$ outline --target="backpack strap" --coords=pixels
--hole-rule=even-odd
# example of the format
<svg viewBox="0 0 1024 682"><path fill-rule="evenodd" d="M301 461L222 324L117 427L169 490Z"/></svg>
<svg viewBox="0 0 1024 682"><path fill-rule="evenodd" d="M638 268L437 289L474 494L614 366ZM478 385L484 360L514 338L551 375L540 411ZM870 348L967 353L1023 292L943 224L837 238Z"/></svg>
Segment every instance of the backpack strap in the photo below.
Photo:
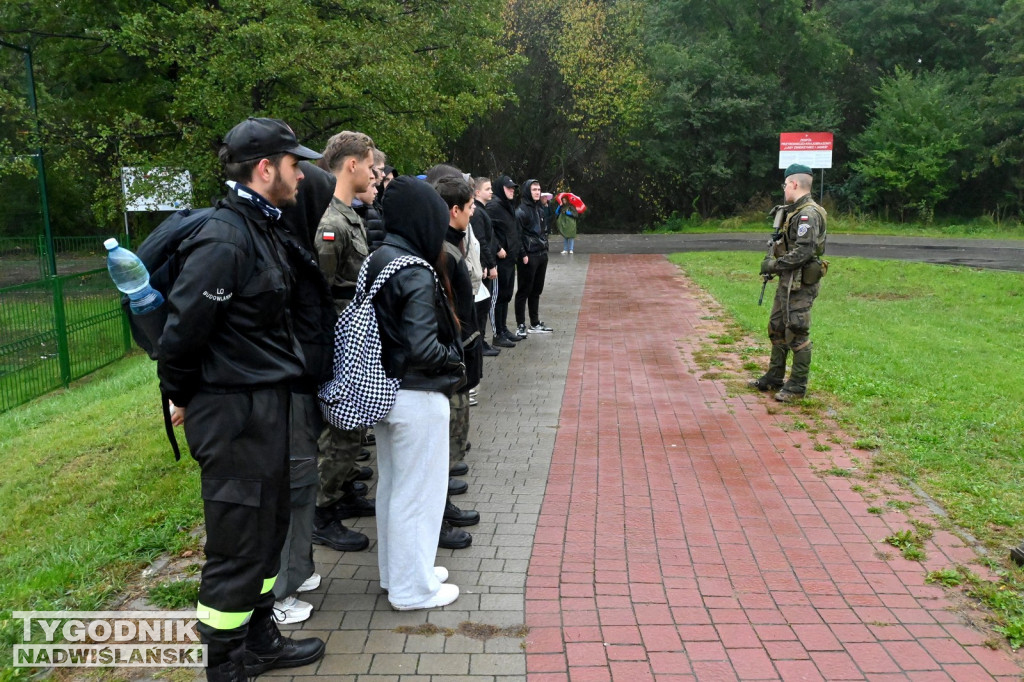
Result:
<svg viewBox="0 0 1024 682"><path fill-rule="evenodd" d="M431 265L423 259L412 255L404 255L394 259L387 264L377 276L369 291L366 290L366 281L368 273L370 259L366 259L360 269L356 286L356 295L353 301L354 305L361 305L365 299L372 300L393 274L406 267L417 265L427 268L431 273L435 281L435 285L440 286L436 273Z"/></svg>
<svg viewBox="0 0 1024 682"><path fill-rule="evenodd" d="M216 217L237 228L245 237L247 246L249 269L244 281L248 282L255 273L256 265L255 248L248 223L243 216L232 210L220 210L226 208L222 201L218 203L218 209L211 215L210 219ZM176 461L180 461L181 457L180 449L171 419L169 404L169 399L161 393L162 409L165 431ZM198 235L206 224L207 220L200 225L181 242ZM187 257L186 253L181 255ZM181 248L179 243L179 253Z"/></svg>

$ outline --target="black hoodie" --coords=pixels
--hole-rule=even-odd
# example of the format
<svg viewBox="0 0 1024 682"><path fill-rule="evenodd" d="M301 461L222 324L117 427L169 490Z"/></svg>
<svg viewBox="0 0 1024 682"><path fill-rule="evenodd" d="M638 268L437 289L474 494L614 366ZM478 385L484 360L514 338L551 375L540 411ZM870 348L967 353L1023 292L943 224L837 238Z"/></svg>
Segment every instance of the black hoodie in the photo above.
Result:
<svg viewBox="0 0 1024 682"><path fill-rule="evenodd" d="M486 206L486 211L491 220L492 226L497 244L496 251L503 248L506 253L506 262L515 263L518 259L522 249L521 241L515 218L515 209L513 203L505 196L504 187L515 187L514 182L506 174L499 178L493 197Z"/></svg>
<svg viewBox="0 0 1024 682"><path fill-rule="evenodd" d="M317 264L313 240L320 220L330 203L337 179L331 174L306 161L300 161L300 167L305 176L299 186L296 204L283 208L281 222L281 240L286 250L294 279L291 291L290 307L294 333L304 353L305 365L303 376L294 383L292 390L298 393L316 393L318 386L329 377L332 370L334 327L336 322L336 312L329 288Z"/></svg>
<svg viewBox="0 0 1024 682"><path fill-rule="evenodd" d="M465 381L461 341L456 322L444 293L426 266L411 266L394 273L373 300L382 346L382 364L388 377L402 379L401 390L441 391L450 397ZM449 222L448 208L437 192L427 183L409 176L401 176L390 183L383 200L383 216L387 234L381 246L368 259L366 289L388 263L402 255L416 255L431 264L436 262L442 249Z"/></svg>
<svg viewBox="0 0 1024 682"><path fill-rule="evenodd" d="M540 184L537 179L529 179L522 184L520 202L515 214L524 253L527 255L547 251L548 247L546 218L544 207L537 201L533 200L530 188L533 184Z"/></svg>

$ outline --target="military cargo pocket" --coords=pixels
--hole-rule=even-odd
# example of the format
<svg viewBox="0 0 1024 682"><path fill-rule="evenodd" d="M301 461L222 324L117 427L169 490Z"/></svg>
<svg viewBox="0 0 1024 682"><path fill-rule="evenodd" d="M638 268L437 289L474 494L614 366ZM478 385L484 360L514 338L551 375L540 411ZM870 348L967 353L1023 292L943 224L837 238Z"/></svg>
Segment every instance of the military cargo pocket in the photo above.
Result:
<svg viewBox="0 0 1024 682"><path fill-rule="evenodd" d="M812 285L818 283L824 274L822 263L815 260L805 265L802 270L802 283L805 285Z"/></svg>
<svg viewBox="0 0 1024 682"><path fill-rule="evenodd" d="M204 504L207 539L205 550L208 555L260 558L260 510L262 481L256 480L226 479L203 479L201 483L201 494Z"/></svg>

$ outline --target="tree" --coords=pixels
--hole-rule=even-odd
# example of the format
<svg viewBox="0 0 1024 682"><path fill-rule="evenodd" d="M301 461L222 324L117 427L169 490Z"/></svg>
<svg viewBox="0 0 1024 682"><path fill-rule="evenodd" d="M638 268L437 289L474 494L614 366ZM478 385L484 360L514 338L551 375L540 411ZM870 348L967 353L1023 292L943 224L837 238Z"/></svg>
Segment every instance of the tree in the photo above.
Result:
<svg viewBox="0 0 1024 682"><path fill-rule="evenodd" d="M122 206L117 178L121 166L168 166L191 169L201 202L220 193L215 150L224 132L248 115L286 119L306 145L316 148L341 128L359 129L371 135L398 167L419 168L438 159L443 142L460 133L472 118L500 106L508 94L502 74L507 70L508 55L497 43L502 26L486 0L462 0L458 3L423 0L185 0L54 3L30 0L0 8L0 35L36 43L45 142L61 189L77 188L100 222L115 222ZM63 231L84 220L80 214L72 224L64 220Z"/></svg>
<svg viewBox="0 0 1024 682"><path fill-rule="evenodd" d="M985 169L986 186L992 187L995 193L993 210L998 214L1013 212L1024 218L1024 32L1020 31L1024 23L1024 0L1008 0L995 20L981 30L989 50L987 59L994 73L984 103L989 167Z"/></svg>
<svg viewBox="0 0 1024 682"><path fill-rule="evenodd" d="M858 174L864 198L870 203L888 209L895 209L903 219L910 209L927 222L932 220L936 205L947 197L973 166L965 156L978 150L978 140L974 99L966 90L964 74L953 74L943 71L923 72L916 75L897 67L895 76L884 78L875 92L876 99L868 126L850 145L861 156L851 165Z"/></svg>
<svg viewBox="0 0 1024 682"><path fill-rule="evenodd" d="M689 212L696 206L703 216L732 212L758 193L776 192L776 167L779 132L836 129L839 106L833 95L832 81L842 62L843 47L833 40L816 13L805 12L802 1L786 0L750 3L739 0L669 0L658 3L651 17L647 46L653 80L658 84L640 145L658 182L664 210Z"/></svg>

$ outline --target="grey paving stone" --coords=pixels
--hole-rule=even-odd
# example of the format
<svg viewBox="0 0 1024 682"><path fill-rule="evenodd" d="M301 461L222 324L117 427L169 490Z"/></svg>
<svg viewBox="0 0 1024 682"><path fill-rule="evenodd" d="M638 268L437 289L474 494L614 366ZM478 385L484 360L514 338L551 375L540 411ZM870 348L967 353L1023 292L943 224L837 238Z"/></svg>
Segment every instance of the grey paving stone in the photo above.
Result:
<svg viewBox="0 0 1024 682"><path fill-rule="evenodd" d="M453 676L451 675L466 675L469 671L470 656L466 654L457 654L453 653L435 654L419 654L419 666L416 672L420 674Z"/></svg>
<svg viewBox="0 0 1024 682"><path fill-rule="evenodd" d="M346 519L345 524L370 536L371 544L367 551L343 553L315 545L314 560L324 580L321 588L303 598L318 607L312 618L301 626L300 633L320 632L327 642L327 655L318 665L279 673L275 680L301 679L352 682L523 682L526 678L523 638L498 636L482 641L459 635L399 633L395 628L426 625L455 629L465 621L507 628L521 626L525 620L525 583L535 530L542 505L588 260L578 255L573 261L552 259L547 273L547 293L541 299L542 319L557 330L551 335L532 335L529 340L484 361L485 377L479 388L480 404L471 410L469 474L463 478L470 485L468 493L453 499L458 506L480 512L481 524L466 529L474 535L473 545L465 550L438 550L436 564L449 568L451 582L463 589L459 600L449 607L428 611L395 612L379 587L375 518Z"/></svg>
<svg viewBox="0 0 1024 682"><path fill-rule="evenodd" d="M515 674L525 674L526 669L524 656L512 654L480 654L470 656L470 674L477 674L504 675Z"/></svg>
<svg viewBox="0 0 1024 682"><path fill-rule="evenodd" d="M418 654L396 653L387 653L385 654L375 654L370 669L370 674L396 674L400 675L405 674L416 673L420 655Z"/></svg>

